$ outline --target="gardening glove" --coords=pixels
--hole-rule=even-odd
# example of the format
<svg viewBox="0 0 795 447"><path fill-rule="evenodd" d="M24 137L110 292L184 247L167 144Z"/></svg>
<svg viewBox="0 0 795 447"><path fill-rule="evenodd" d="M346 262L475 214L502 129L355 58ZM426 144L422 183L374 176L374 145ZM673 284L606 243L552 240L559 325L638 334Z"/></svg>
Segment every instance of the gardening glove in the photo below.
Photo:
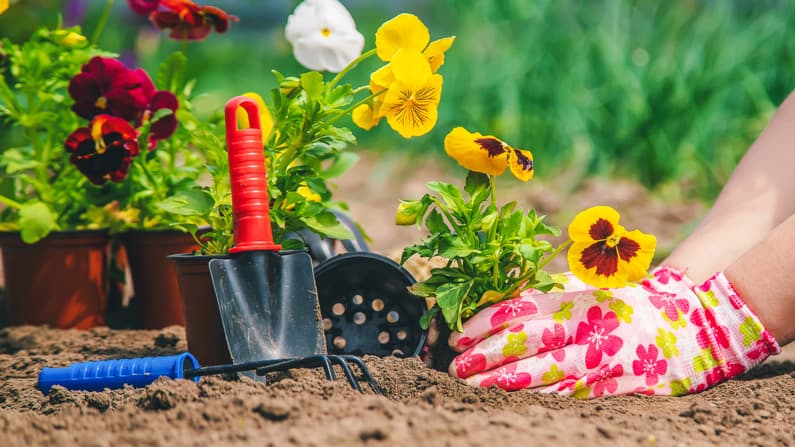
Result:
<svg viewBox="0 0 795 447"><path fill-rule="evenodd" d="M595 289L567 274L563 290L545 293L529 290L513 299L498 303L478 313L463 325L463 333L454 332L449 339L450 347L460 353L449 366L450 374L471 384L487 387L495 385L506 390L529 388L541 392L554 392L584 398L613 394L681 395L700 391L745 372L780 350L779 345L744 302L723 274L719 273L697 287L683 274L669 267L660 267L641 283L614 289Z"/></svg>

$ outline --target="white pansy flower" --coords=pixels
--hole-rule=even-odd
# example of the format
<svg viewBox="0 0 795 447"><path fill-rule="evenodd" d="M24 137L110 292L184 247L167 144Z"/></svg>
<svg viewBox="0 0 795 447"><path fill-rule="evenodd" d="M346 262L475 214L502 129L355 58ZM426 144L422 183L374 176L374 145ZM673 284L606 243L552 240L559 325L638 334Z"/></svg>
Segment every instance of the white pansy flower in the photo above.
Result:
<svg viewBox="0 0 795 447"><path fill-rule="evenodd" d="M306 0L297 6L293 13L288 18L286 29L286 38L292 45L295 58L302 65L312 70L324 70L332 72L339 72L360 55L364 46L364 37L356 28L356 24L347 9L338 0Z"/></svg>

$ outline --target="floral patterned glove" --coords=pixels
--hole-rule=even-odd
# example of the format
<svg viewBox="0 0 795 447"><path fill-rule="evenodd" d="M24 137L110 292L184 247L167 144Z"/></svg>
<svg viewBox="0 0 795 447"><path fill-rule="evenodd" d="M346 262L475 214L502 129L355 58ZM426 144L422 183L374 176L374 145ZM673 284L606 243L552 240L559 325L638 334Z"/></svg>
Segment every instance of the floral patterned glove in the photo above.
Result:
<svg viewBox="0 0 795 447"><path fill-rule="evenodd" d="M529 388L542 392L554 392L584 398L613 394L640 393L662 395L679 395L698 392L742 373L780 351L780 347L736 292L723 274L718 273L701 285L696 287L681 272L662 266L640 284L614 289L593 289L568 274L564 291L545 294L530 290L513 299L496 304L482 311L465 323L463 333L454 332L449 340L450 346L460 353L450 365L450 373L470 384L486 387L496 385L506 390Z"/></svg>

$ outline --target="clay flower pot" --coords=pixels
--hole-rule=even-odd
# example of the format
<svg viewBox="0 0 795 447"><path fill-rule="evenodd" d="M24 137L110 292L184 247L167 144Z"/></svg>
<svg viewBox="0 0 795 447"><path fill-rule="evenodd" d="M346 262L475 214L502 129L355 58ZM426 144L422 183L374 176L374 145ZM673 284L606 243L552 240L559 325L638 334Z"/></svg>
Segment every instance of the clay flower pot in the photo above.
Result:
<svg viewBox="0 0 795 447"><path fill-rule="evenodd" d="M52 233L37 243L27 244L22 241L18 232L0 233L0 246L2 250L5 279L5 295L8 323L12 325L48 325L55 328L68 328L87 329L105 324L105 318L108 282L107 275L110 237L106 231L67 231Z"/></svg>
<svg viewBox="0 0 795 447"><path fill-rule="evenodd" d="M172 325L184 325L183 308L177 276L173 263L168 260L167 256L176 253L188 253L200 248L189 233L171 230L163 231L133 231L120 234L119 238L124 245L131 272L135 303L139 316L140 325L147 329L157 329Z"/></svg>
<svg viewBox="0 0 795 447"><path fill-rule="evenodd" d="M218 256L203 256L187 254L176 254L167 257L175 266L183 307L186 337L189 351L197 358L202 366L232 363L228 349L209 270L208 261Z"/></svg>

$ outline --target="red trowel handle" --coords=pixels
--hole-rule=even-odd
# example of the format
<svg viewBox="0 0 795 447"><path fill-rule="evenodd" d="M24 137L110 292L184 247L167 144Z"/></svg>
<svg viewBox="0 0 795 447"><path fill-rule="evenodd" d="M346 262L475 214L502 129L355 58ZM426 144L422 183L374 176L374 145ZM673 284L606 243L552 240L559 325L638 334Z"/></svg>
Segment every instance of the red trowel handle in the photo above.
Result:
<svg viewBox="0 0 795 447"><path fill-rule="evenodd" d="M258 250L280 250L281 246L274 243L271 229L269 204L268 187L262 141L262 133L258 107L254 100L239 95L228 101L225 108L226 135L231 183L235 246L230 249L230 253ZM246 111L251 128L245 129L237 129L237 111L240 106Z"/></svg>

